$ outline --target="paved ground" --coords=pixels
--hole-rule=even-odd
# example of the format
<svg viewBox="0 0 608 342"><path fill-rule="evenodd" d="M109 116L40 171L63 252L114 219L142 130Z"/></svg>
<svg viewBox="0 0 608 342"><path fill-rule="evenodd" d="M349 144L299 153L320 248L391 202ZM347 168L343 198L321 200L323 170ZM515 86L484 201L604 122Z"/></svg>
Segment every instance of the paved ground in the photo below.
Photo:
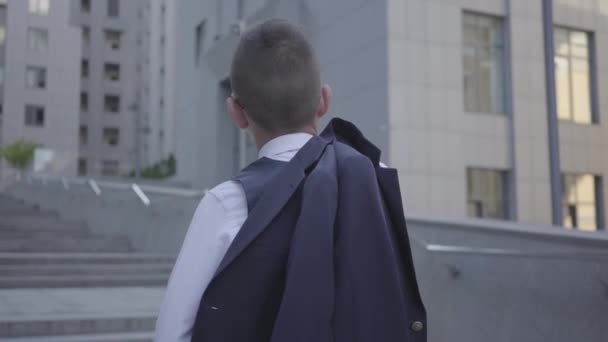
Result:
<svg viewBox="0 0 608 342"><path fill-rule="evenodd" d="M64 288L42 289L0 289L0 322L32 320L37 320L51 317L55 319L62 317L68 318L73 317L85 318L90 317L127 317L144 314L157 313L165 289L161 287L117 287L113 288Z"/></svg>

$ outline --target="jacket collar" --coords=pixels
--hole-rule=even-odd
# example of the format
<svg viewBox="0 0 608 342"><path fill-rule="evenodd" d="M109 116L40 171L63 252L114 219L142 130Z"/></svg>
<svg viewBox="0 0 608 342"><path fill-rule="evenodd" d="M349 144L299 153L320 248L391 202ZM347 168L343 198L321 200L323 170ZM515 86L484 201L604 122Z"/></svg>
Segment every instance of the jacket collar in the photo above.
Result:
<svg viewBox="0 0 608 342"><path fill-rule="evenodd" d="M333 118L325 129L321 134L321 136L327 139L334 139L350 146L362 154L368 157L372 162L374 166L379 165L381 153L380 149L366 139L358 128L350 122L339 118Z"/></svg>

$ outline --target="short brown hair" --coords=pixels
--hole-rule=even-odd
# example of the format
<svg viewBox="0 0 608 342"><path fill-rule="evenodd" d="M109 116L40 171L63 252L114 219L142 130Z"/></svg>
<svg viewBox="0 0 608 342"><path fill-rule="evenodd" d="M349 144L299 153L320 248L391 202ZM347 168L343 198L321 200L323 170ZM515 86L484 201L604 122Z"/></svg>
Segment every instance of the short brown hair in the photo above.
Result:
<svg viewBox="0 0 608 342"><path fill-rule="evenodd" d="M321 87L319 65L311 44L301 30L287 21L278 19L270 19L253 26L242 34L232 64L230 78L233 95L255 123L262 128L271 132L288 132L295 131L313 122L320 99Z"/></svg>

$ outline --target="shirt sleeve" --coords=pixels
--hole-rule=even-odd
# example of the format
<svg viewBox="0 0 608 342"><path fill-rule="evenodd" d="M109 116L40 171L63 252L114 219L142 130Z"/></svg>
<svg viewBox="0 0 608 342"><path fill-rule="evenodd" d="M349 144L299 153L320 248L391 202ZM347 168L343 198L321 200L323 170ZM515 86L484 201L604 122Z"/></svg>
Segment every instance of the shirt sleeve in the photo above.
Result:
<svg viewBox="0 0 608 342"><path fill-rule="evenodd" d="M214 194L208 192L197 207L169 280L164 298L156 324L155 342L190 342L193 326L201 298L214 273L230 244L231 240L221 238L229 217L224 206Z"/></svg>

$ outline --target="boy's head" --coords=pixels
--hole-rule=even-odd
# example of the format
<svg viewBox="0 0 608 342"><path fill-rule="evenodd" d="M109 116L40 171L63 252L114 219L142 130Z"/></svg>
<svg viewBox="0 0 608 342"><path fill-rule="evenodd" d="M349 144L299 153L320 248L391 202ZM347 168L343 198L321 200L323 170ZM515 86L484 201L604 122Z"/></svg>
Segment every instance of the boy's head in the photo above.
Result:
<svg viewBox="0 0 608 342"><path fill-rule="evenodd" d="M241 128L251 128L254 134L261 132L265 135L276 135L316 129L316 120L326 113L329 105L330 87L321 85L319 64L311 44L300 29L284 20L270 19L248 29L242 35L233 59L230 75L232 95L227 101L229 113L235 123Z"/></svg>

